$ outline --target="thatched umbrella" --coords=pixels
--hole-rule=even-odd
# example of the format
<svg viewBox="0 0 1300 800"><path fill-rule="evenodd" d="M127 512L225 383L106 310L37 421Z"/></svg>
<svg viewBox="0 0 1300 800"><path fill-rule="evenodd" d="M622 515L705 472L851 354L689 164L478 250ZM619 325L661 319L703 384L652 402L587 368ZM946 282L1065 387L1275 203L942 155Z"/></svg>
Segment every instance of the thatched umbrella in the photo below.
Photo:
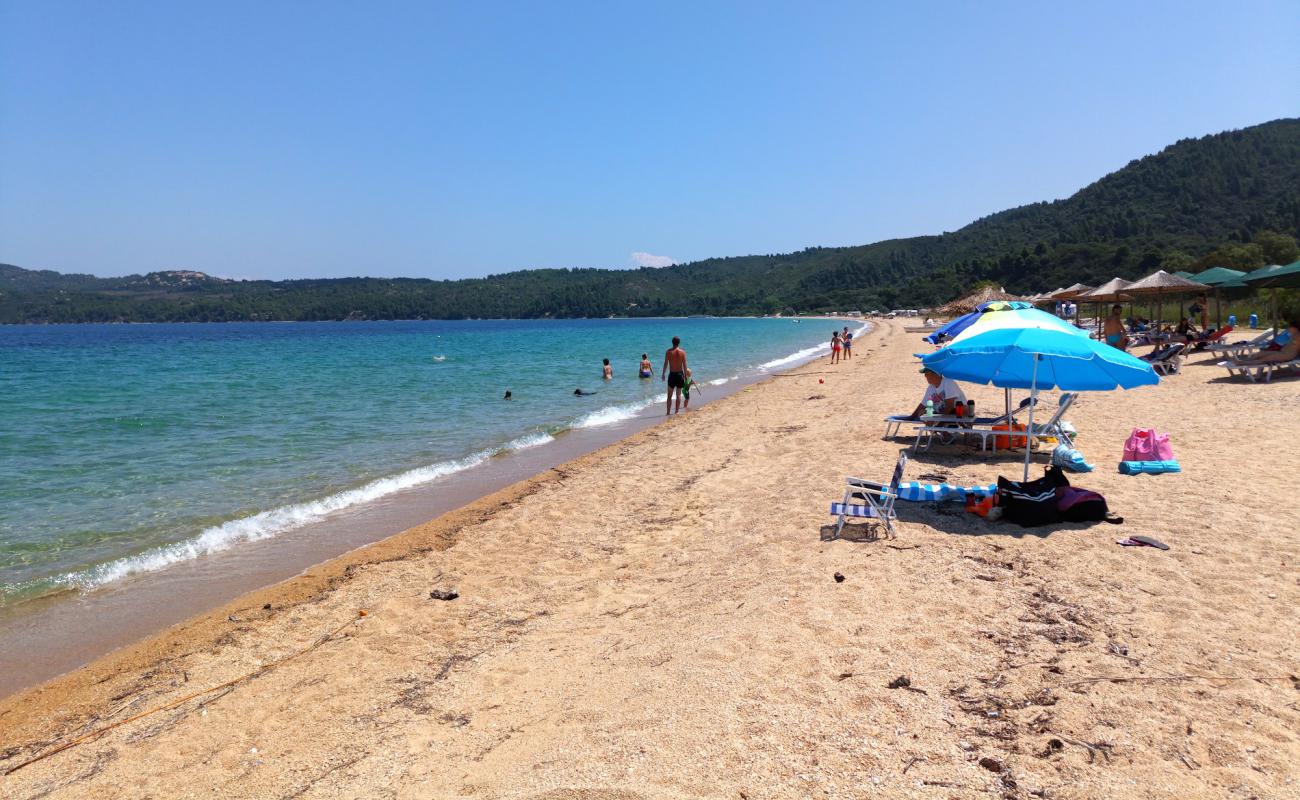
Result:
<svg viewBox="0 0 1300 800"><path fill-rule="evenodd" d="M1082 283L1077 283L1063 289L1059 289L1049 294L1049 298L1055 301L1074 299L1095 288ZM1076 302L1075 307L1075 322L1078 323L1078 306Z"/></svg>
<svg viewBox="0 0 1300 800"><path fill-rule="evenodd" d="M1163 296L1169 294L1185 293L1195 291L1202 291L1208 288L1205 284L1173 275L1163 270L1158 271L1130 284L1124 289L1125 293L1132 295L1154 295L1157 300L1157 312L1155 321L1158 327L1162 310Z"/></svg>
<svg viewBox="0 0 1300 800"><path fill-rule="evenodd" d="M996 288L989 286L942 306L937 309L938 314L949 316L956 316L974 311L978 305L986 302L1002 300L1007 301L1021 300L1020 297L1006 292L1000 287Z"/></svg>
<svg viewBox="0 0 1300 800"><path fill-rule="evenodd" d="M1095 303L1099 306L1106 303L1121 303L1131 300L1132 296L1122 291L1130 285L1129 281L1116 277L1097 288L1078 296L1077 300ZM1101 315L1099 307L1098 312L1098 327L1099 333L1101 328Z"/></svg>

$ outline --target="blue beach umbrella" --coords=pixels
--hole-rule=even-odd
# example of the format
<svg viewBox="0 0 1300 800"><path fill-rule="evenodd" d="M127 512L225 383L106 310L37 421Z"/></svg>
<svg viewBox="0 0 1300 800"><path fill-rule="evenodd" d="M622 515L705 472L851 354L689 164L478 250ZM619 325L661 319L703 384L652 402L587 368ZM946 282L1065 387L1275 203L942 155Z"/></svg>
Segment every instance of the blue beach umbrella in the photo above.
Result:
<svg viewBox="0 0 1300 800"><path fill-rule="evenodd" d="M1035 398L1040 389L1058 388L1063 391L1102 391L1156 384L1158 377L1150 364L1111 346L1090 338L1086 332L1046 312L1030 309L987 315L955 338L945 347L922 358L922 365L944 376L956 380L1008 388L1027 388ZM1028 476L1031 438L1026 435L1025 480ZM1028 425L1032 431L1034 404L1030 403Z"/></svg>
<svg viewBox="0 0 1300 800"><path fill-rule="evenodd" d="M989 301L978 305L974 311L960 316L944 325L923 339L932 344L938 344L947 339L953 339L975 322L985 313L1027 309L1033 308L1032 304L1022 301Z"/></svg>

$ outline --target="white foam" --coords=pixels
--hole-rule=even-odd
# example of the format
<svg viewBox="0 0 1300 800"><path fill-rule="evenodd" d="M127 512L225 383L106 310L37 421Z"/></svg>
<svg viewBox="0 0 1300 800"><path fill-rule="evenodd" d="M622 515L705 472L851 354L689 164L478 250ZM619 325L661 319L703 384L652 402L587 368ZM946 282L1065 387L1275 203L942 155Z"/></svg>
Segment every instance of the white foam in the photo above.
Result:
<svg viewBox="0 0 1300 800"><path fill-rule="evenodd" d="M163 569L169 566L226 550L238 544L266 539L317 521L331 514L468 469L485 461L493 454L489 451L482 451L458 460L442 462L373 481L360 487L340 492L318 500L284 506L226 522L207 529L194 538L61 576L56 583L88 590L134 575Z"/></svg>
<svg viewBox="0 0 1300 800"><path fill-rule="evenodd" d="M651 400L604 407L581 417L573 424L573 428L588 428L612 424L636 417L639 412L651 405L663 401L656 399Z"/></svg>
<svg viewBox="0 0 1300 800"><path fill-rule="evenodd" d="M707 382L706 385L715 386L722 385L727 383L739 376L731 376L733 377L713 379Z"/></svg>
<svg viewBox="0 0 1300 800"><path fill-rule="evenodd" d="M817 345L799 350L789 355L763 363L759 365L759 370L769 370L809 360L820 354L830 353L830 345L828 341ZM870 330L870 323L864 323L854 334L855 338Z"/></svg>
<svg viewBox="0 0 1300 800"><path fill-rule="evenodd" d="M438 362L444 362L448 358L444 355L434 355L432 358L433 361Z"/></svg>
<svg viewBox="0 0 1300 800"><path fill-rule="evenodd" d="M554 436L543 431L539 431L534 433L525 435L515 439L505 445L503 450L521 450L541 445L555 441Z"/></svg>
<svg viewBox="0 0 1300 800"><path fill-rule="evenodd" d="M823 352L829 352L830 348L829 343L823 343L797 351L789 355L760 364L758 369L765 370L774 369L810 359Z"/></svg>

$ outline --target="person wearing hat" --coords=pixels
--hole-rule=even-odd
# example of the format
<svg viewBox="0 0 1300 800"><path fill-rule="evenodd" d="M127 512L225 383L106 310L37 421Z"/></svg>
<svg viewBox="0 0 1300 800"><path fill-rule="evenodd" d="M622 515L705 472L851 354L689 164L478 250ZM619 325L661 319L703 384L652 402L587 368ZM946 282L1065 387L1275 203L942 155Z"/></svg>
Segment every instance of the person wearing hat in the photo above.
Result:
<svg viewBox="0 0 1300 800"><path fill-rule="evenodd" d="M923 368L919 371L926 377L927 387L920 403L909 418L918 419L924 414L927 401L933 403L936 414L953 414L958 403L966 403L967 398L955 381L944 377L929 368Z"/></svg>

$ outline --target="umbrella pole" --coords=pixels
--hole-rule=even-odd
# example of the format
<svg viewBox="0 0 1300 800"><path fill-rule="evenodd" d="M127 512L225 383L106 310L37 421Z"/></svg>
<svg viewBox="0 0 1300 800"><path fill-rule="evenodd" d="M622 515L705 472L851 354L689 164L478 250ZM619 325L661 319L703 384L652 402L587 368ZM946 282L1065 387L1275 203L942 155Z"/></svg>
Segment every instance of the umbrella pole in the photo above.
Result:
<svg viewBox="0 0 1300 800"><path fill-rule="evenodd" d="M1007 419L1007 424L1010 425L1011 411L1011 389L1008 387L1004 389L1005 408L1005 412Z"/></svg>
<svg viewBox="0 0 1300 800"><path fill-rule="evenodd" d="M1028 481L1031 447L1033 440L1033 414L1037 396L1036 375L1039 358L1039 354L1035 353L1033 357L1033 363L1031 381L1031 401L1028 413L1025 448L1025 456L1023 480Z"/></svg>

